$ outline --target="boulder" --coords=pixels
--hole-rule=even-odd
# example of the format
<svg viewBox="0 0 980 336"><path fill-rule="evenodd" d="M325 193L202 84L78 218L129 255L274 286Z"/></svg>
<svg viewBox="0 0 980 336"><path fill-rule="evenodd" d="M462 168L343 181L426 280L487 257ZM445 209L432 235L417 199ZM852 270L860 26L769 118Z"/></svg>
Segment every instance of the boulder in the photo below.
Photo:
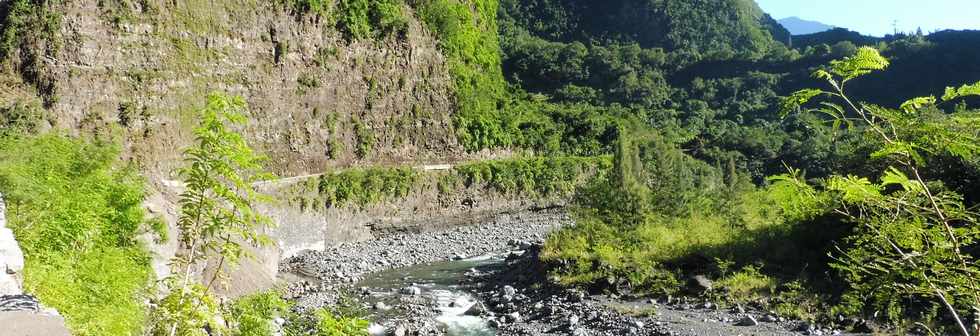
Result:
<svg viewBox="0 0 980 336"><path fill-rule="evenodd" d="M400 293L404 295L417 296L421 295L421 289L418 287L414 286L410 286L410 287L401 288Z"/></svg>
<svg viewBox="0 0 980 336"><path fill-rule="evenodd" d="M739 326L756 326L760 323L751 315L747 315L739 321L736 325Z"/></svg>
<svg viewBox="0 0 980 336"><path fill-rule="evenodd" d="M464 313L464 315L471 316L480 316L484 315L487 311L487 309L485 305L481 302L477 302L471 306Z"/></svg>
<svg viewBox="0 0 980 336"><path fill-rule="evenodd" d="M500 293L502 297L503 296L508 296L512 297L517 294L516 293L516 289L514 287L507 285L508 286L504 286Z"/></svg>
<svg viewBox="0 0 980 336"><path fill-rule="evenodd" d="M693 289L699 292L704 292L712 290L713 286L713 282L704 275L695 275L691 280L691 285Z"/></svg>

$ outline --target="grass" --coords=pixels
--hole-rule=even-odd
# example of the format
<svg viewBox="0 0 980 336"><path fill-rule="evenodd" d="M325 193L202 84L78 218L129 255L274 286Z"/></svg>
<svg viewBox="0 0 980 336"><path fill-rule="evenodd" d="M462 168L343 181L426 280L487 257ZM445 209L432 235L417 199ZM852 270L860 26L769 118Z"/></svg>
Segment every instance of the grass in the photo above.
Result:
<svg viewBox="0 0 980 336"><path fill-rule="evenodd" d="M25 138L9 137L0 139L0 189L7 198L9 223L25 253L24 287L27 292L34 294L46 305L56 308L65 316L69 328L77 335L123 335L139 332L145 318L144 295L151 279L150 256L135 237L146 229L143 208L143 183L132 168L120 168L116 158L119 152L115 146L90 142L58 135L45 135Z"/></svg>

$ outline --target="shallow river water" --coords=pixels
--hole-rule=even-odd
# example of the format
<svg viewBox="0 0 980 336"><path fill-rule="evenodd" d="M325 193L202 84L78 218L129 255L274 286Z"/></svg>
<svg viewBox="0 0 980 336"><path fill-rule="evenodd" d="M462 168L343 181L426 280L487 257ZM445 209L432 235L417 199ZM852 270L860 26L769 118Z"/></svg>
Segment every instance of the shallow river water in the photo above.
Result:
<svg viewBox="0 0 980 336"><path fill-rule="evenodd" d="M466 287L462 285L467 273L473 270L486 270L503 265L503 256L493 255L455 261L448 261L402 268L369 275L357 284L357 287L367 287L372 292L373 304L380 301L390 305L396 305L401 290L410 287L418 287L421 292L420 296L434 301L434 308L438 313L437 321L442 324L448 336L492 336L496 334L485 319L475 316L466 316L465 312L477 303L477 297ZM374 325L371 331L372 335L384 335L385 329L379 325ZM380 319L391 318L398 318L396 309L391 311L395 316L380 315Z"/></svg>

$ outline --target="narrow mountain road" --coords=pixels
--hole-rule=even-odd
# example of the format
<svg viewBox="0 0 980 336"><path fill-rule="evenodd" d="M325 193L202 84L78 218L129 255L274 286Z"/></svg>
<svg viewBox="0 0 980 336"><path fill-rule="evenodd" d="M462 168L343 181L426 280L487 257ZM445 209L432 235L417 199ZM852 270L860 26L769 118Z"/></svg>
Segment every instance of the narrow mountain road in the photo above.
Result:
<svg viewBox="0 0 980 336"><path fill-rule="evenodd" d="M288 177L270 180L256 182L252 184L253 187L276 186L283 186L314 178L319 178L327 173L318 173L316 174L310 174ZM438 164L428 164L417 166L413 166L412 168L422 171L444 171L453 169L456 165L445 163ZM342 169L330 173L337 174L341 173L349 169ZM375 166L378 167L394 167L392 166Z"/></svg>

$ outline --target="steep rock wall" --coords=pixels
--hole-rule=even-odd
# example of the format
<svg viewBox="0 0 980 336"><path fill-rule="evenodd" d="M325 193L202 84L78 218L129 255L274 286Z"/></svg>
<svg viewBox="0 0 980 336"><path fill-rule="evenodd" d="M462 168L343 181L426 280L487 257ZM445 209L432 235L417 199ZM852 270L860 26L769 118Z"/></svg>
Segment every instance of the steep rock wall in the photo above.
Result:
<svg viewBox="0 0 980 336"><path fill-rule="evenodd" d="M291 13L271 1L191 0L148 0L144 1L65 1L58 10L61 28L47 42L38 45L44 55L30 62L22 52L16 65L34 82L48 107L47 121L57 128L123 137L130 155L153 178L167 177L178 164L179 150L190 142L197 109L203 106L207 92L219 90L244 96L252 110L247 135L251 143L269 156L269 167L279 175L322 171L325 167L350 165L356 162L404 162L460 155L451 121L454 105L450 76L434 37L412 18L404 36L351 40L338 31L328 19Z"/></svg>

